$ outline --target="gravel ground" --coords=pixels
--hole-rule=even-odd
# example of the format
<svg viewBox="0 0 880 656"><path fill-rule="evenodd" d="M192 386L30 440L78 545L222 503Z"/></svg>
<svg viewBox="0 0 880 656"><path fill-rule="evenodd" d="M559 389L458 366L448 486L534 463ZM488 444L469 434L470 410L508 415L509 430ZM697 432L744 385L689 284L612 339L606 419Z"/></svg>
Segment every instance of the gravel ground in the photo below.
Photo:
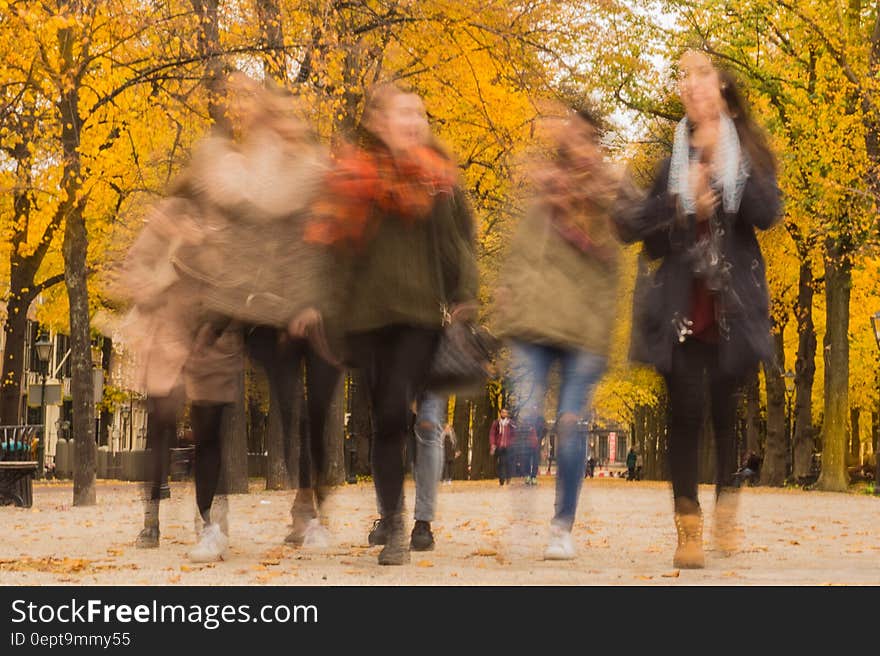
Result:
<svg viewBox="0 0 880 656"><path fill-rule="evenodd" d="M411 565L381 568L376 562L377 548L367 547L366 538L376 511L372 483L364 482L339 488L331 500L328 515L334 546L320 550L295 549L283 545L292 493L263 491L255 480L250 494L230 497L231 550L226 561L207 565L189 564L185 554L193 543L194 494L190 483L173 483L172 498L162 504L162 544L158 550L137 550L132 543L142 523L141 484L99 481L97 507L71 507L72 484L52 481L35 485L33 509L0 507L0 585L125 585L518 585L880 585L880 499L860 494L842 494L756 488L743 490L740 509L747 536L740 552L724 559L709 549L706 570L673 570L671 563L675 540L669 484L593 478L585 483L574 535L580 553L573 562L548 562L541 558L553 504L554 479L541 477L538 487L525 487L520 480L503 489L492 481L462 482L441 486L438 515L433 525L437 546L433 552L413 553ZM706 517L706 545L711 548L712 487L699 489ZM413 499L412 482L407 482L407 500Z"/></svg>

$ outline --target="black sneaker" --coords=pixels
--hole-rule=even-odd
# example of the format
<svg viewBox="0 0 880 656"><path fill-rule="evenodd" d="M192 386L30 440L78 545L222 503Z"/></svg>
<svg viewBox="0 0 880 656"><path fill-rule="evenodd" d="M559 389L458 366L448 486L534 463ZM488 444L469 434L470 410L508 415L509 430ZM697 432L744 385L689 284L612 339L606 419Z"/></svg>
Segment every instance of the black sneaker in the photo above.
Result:
<svg viewBox="0 0 880 656"><path fill-rule="evenodd" d="M429 521L416 520L411 534L410 549L416 551L429 551L434 549L435 544Z"/></svg>
<svg viewBox="0 0 880 656"><path fill-rule="evenodd" d="M375 520L368 536L368 542L370 546L386 545L389 530L388 521L381 519Z"/></svg>

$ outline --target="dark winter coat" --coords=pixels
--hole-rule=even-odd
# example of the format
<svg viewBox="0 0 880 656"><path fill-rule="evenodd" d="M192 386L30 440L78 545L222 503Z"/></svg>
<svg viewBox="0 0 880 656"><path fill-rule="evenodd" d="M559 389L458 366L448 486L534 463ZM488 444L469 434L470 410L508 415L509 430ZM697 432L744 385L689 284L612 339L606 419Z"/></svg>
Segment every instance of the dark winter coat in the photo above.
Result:
<svg viewBox="0 0 880 656"><path fill-rule="evenodd" d="M686 328L691 306L694 276L688 251L695 241L695 215L680 216L676 200L668 191L670 163L668 158L660 167L648 196L643 201L623 207L614 215L621 238L628 243L642 241L644 246L640 261L634 301L632 339L630 354L631 360L654 366L662 374L671 372L674 346L687 338ZM771 361L773 356L770 332L769 299L764 262L754 229L764 230L773 226L780 218L781 194L773 173L753 174L746 181L739 209L735 214L728 214L720 207L710 222L710 227L718 241L722 258L729 270L728 283L714 296L719 334L719 366L722 372L735 376L742 375L756 366L759 361Z"/></svg>

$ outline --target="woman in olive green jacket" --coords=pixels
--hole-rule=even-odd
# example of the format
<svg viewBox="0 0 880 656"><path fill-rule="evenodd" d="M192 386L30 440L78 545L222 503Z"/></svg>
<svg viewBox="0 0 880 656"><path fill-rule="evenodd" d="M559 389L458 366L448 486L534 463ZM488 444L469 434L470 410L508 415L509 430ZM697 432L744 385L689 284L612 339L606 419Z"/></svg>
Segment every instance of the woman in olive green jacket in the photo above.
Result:
<svg viewBox="0 0 880 656"><path fill-rule="evenodd" d="M556 130L553 157L541 164L536 173L537 197L520 223L502 271L496 318L498 334L508 339L512 358L510 370L519 420L514 450L526 449L525 437L534 429L541 430L549 370L557 362L562 370L556 423L558 463L555 512L545 559L570 559L576 556L571 536L586 458L584 437L577 435L576 426L605 367L616 312L618 246L612 231L609 215L617 187L599 144L598 122L586 111L575 112Z"/></svg>
<svg viewBox="0 0 880 656"><path fill-rule="evenodd" d="M339 153L306 235L309 240L335 246L341 269L347 273L341 316L344 326L348 360L365 373L371 399L373 426L372 468L382 520L388 532L378 563L397 566L410 560L403 529L404 442L409 422L409 407L422 394L440 335L446 306L456 315L475 304L477 289L473 220L458 180L455 165L440 147L433 145L421 97L386 84L372 93L365 108L361 146L345 148Z"/></svg>

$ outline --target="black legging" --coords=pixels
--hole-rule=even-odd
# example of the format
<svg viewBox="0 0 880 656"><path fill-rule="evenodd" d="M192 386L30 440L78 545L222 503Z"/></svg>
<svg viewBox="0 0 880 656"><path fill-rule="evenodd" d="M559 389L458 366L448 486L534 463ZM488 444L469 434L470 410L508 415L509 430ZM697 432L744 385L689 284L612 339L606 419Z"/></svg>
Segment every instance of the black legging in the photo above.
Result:
<svg viewBox="0 0 880 656"><path fill-rule="evenodd" d="M411 326L395 325L350 336L349 343L351 353L356 363L365 370L369 392L373 429L372 470L380 509L398 509L403 507L404 458L403 451L412 404L423 390L425 378L439 338L439 330Z"/></svg>
<svg viewBox="0 0 880 656"><path fill-rule="evenodd" d="M198 402L193 402L190 411L192 428L195 441L195 480L197 507L206 524L210 523L210 510L217 490L221 472L222 453L221 430L224 409L233 404Z"/></svg>
<svg viewBox="0 0 880 656"><path fill-rule="evenodd" d="M150 451L148 488L146 496L148 500L155 501L159 499L162 486L167 483L170 452L171 446L175 443L177 421L182 405L182 390L179 394L174 392L166 396L150 396L147 400L148 419L147 424L147 447Z"/></svg>
<svg viewBox="0 0 880 656"><path fill-rule="evenodd" d="M293 428L296 395L302 380L301 366L305 364L306 376L306 399L309 431L301 435L299 459L299 488L310 488L314 484L323 487L326 483L328 464L325 431L328 411L341 374L340 370L327 362L312 349L306 340L300 339L293 340L285 338L274 328L259 326L247 332L246 341L249 356L265 370L269 384L270 404L277 405L281 417L285 462L289 467L294 432Z"/></svg>
<svg viewBox="0 0 880 656"><path fill-rule="evenodd" d="M674 348L672 373L665 377L669 398L669 415L668 420L669 454L674 498L683 497L698 503L698 454L707 390L710 398L710 409L716 447L716 494L724 487L733 486L733 475L737 467L735 433L738 379L721 373L718 364L718 345L690 339Z"/></svg>

